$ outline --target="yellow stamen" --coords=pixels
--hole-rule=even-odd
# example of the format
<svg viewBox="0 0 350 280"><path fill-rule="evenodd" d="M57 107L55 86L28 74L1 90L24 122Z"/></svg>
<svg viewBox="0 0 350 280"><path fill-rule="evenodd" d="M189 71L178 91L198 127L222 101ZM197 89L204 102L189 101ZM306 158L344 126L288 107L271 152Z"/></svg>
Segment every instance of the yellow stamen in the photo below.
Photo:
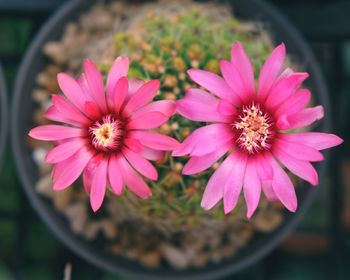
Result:
<svg viewBox="0 0 350 280"><path fill-rule="evenodd" d="M89 129L91 140L93 147L100 151L105 151L105 152L113 150L115 151L120 149L122 145L122 140L124 135L124 131L122 121L116 117L118 116L107 115L100 120L95 122Z"/></svg>
<svg viewBox="0 0 350 280"><path fill-rule="evenodd" d="M242 112L239 116L237 120L234 124L234 128L239 131L239 135L237 139L238 145L249 153L254 153L262 149L268 149L270 145L269 145L268 141L271 136L272 131L271 130L272 124L269 116L260 109L259 105L255 105L254 103L251 105L243 107Z"/></svg>
<svg viewBox="0 0 350 280"><path fill-rule="evenodd" d="M113 127L110 123L106 123L101 126L101 127L97 129L92 132L98 145L106 147L111 144L111 143L113 140L114 135L115 135Z"/></svg>

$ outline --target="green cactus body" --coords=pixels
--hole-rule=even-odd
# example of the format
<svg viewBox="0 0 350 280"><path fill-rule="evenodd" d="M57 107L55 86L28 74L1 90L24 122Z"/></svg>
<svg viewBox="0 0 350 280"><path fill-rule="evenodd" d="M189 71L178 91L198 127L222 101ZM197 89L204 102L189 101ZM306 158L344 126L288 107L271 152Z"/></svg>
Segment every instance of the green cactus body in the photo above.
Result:
<svg viewBox="0 0 350 280"><path fill-rule="evenodd" d="M264 60L271 50L271 46L265 43L258 34L257 29L249 31L241 28L241 22L236 19L226 18L219 20L215 20L198 8L194 7L188 11L181 11L170 16L149 12L129 30L117 33L114 37L115 51L117 55L127 55L132 61L129 78L138 78L143 80L156 79L161 80L161 89L157 99L180 99L189 87L197 87L189 78L185 71L191 68L198 68L208 70L219 74L219 61L223 59L229 59L231 46L234 41L238 40L242 42L247 49L248 54L255 58L254 63L255 69L259 70ZM140 215L153 216L158 224L158 219L163 220L171 216L175 227L180 226L193 226L199 224L202 219L229 220L234 218L246 208L240 203L232 214L225 217L221 205L209 212L201 209L200 203L204 188L215 167L194 176L181 176L181 170L187 158L173 158L168 156L156 164L159 174L159 180L152 184L153 197L145 201L137 201ZM191 131L204 124L197 124L175 114L169 122L161 127L160 132L170 135L182 142ZM119 198L123 203L128 204L128 199L134 194L128 193ZM108 72L110 64L100 64L101 70Z"/></svg>

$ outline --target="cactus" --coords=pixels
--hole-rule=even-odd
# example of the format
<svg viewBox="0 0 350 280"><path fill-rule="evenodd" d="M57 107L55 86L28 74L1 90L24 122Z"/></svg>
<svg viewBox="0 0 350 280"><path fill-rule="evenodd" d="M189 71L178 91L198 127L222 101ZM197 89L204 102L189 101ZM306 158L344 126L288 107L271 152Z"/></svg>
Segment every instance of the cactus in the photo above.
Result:
<svg viewBox="0 0 350 280"><path fill-rule="evenodd" d="M232 18L216 21L196 7L187 11L178 12L170 17L152 12L148 13L128 31L119 32L114 35L114 45L116 54L129 56L132 62L129 76L142 79L159 79L161 83L161 89L157 99L169 99L176 100L183 96L187 88L194 86L186 73L186 69L199 68L219 73L219 60L228 59L232 43L236 40L246 43L248 54L254 56L255 69L259 70L265 58L271 50L271 45L264 43L259 34L254 34L257 30L248 31L241 28L241 22ZM172 216L174 227L185 225L198 225L202 219L228 220L234 218L245 206L239 205L234 213L227 217L223 216L222 205L209 212L203 210L200 206L200 202L203 191L208 179L214 170L212 168L195 176L182 176L181 171L185 158L173 158L168 155L162 160L156 163L159 174L159 180L153 184L153 196L145 201L137 201L138 215L153 216L156 224ZM172 136L181 141L192 131L196 128L194 123L175 115L169 122L160 128L161 132ZM129 205L132 194L128 193L118 198L125 206ZM102 71L108 72L110 63L99 64Z"/></svg>

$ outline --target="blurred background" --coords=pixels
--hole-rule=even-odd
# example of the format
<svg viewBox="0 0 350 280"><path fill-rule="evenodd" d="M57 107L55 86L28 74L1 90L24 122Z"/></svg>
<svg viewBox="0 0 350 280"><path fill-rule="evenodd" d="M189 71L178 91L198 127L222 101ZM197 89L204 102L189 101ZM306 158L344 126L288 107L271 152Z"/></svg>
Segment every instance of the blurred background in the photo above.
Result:
<svg viewBox="0 0 350 280"><path fill-rule="evenodd" d="M315 202L296 230L282 245L253 267L234 276L235 279L350 279L350 155L349 151L350 87L350 1L322 0L268 0L284 13L303 35L314 51L325 75L332 105L333 132L345 139L345 144L334 150L329 160L328 173ZM0 279L63 279L65 266L70 263L72 267L72 279L122 279L99 270L79 258L61 244L38 217L29 204L21 188L9 149L7 149L0 177ZM22 58L33 37L49 16L66 1L64 0L0 0L0 60L3 67L10 102L16 73Z"/></svg>

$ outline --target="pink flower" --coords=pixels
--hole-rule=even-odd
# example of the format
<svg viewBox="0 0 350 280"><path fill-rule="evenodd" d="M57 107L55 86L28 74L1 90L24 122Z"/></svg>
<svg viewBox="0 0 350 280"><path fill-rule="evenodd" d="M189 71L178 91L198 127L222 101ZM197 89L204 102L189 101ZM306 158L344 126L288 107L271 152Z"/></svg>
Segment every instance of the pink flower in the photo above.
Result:
<svg viewBox="0 0 350 280"><path fill-rule="evenodd" d="M152 195L151 190L138 173L152 180L157 180L157 169L147 160L156 160L161 158L165 150L171 150L180 145L177 141L165 135L150 131L168 121L175 111L175 103L171 101L161 101L151 102L158 92L160 84L158 80L153 80L146 83L126 78L129 67L129 60L125 57L118 57L113 64L107 78L105 91L102 76L93 62L89 60L84 61L84 73L77 81L68 75L63 73L58 74L58 83L65 96L52 94L53 104L44 115L47 119L67 124L69 126L55 125L45 125L37 127L31 130L29 135L35 139L56 142L56 146L47 154L46 161L55 165L52 172L53 190L62 190L69 186L83 174L83 181L85 189L90 195L91 208L96 212L100 207L104 198L107 184L116 195L121 194L125 185L140 198L147 198Z"/></svg>
<svg viewBox="0 0 350 280"><path fill-rule="evenodd" d="M275 49L262 67L256 89L254 79L253 67L241 44L237 42L232 45L231 61L221 61L220 66L223 77L203 70L193 69L187 71L192 80L210 92L192 88L188 90L185 97L177 102L177 112L190 120L211 123L196 130L173 152L174 156L190 155L190 159L183 169L183 174L194 174L207 169L227 153L229 154L209 180L200 205L205 209L210 209L223 198L225 213L229 213L236 205L242 188L247 205L247 218L251 217L259 202L261 189L269 200L279 200L293 213L297 208L297 199L293 184L287 174L282 168L280 163L296 175L313 185L318 185L318 175L311 162L323 161L323 155L318 151L343 143L340 138L332 134L309 132L292 133L287 131L307 126L323 117L323 106L305 108L310 101L311 95L309 90L300 88L303 81L308 77L308 73L295 73L290 68L280 73L285 57L285 47L283 43Z"/></svg>

